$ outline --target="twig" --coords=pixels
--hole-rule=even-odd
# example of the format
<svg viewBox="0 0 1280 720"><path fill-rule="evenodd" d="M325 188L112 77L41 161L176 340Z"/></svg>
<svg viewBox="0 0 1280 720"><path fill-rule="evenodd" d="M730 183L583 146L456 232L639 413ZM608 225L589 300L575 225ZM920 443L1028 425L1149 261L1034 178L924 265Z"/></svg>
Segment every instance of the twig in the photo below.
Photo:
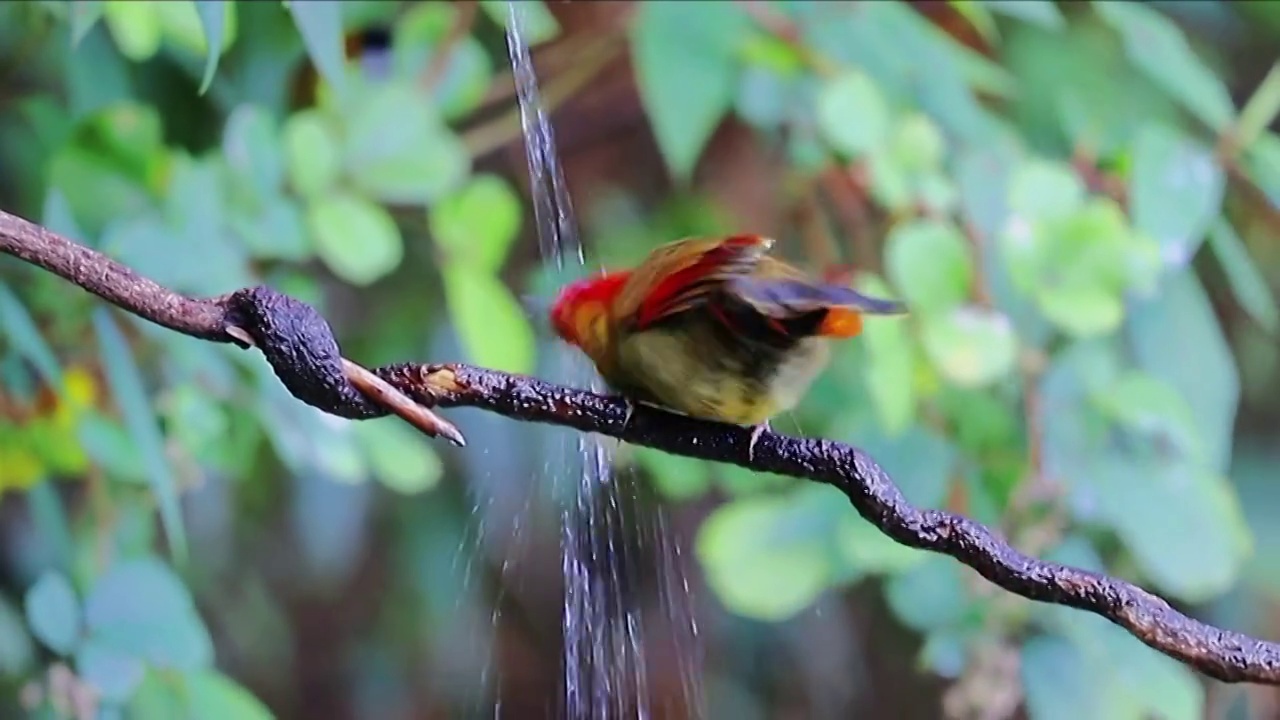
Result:
<svg viewBox="0 0 1280 720"><path fill-rule="evenodd" d="M377 375L361 366L342 357L342 363L345 376L357 390L430 436L441 435L460 448L465 446L465 439L456 427L436 415L426 407L413 401Z"/></svg>
<svg viewBox="0 0 1280 720"><path fill-rule="evenodd" d="M625 45L626 31L615 28L607 28L597 33L570 34L531 50L539 76L554 77L577 65L582 54L593 54L593 47ZM516 93L513 71L507 67L495 75L480 103L480 107L488 107L514 100Z"/></svg>
<svg viewBox="0 0 1280 720"><path fill-rule="evenodd" d="M548 81L544 95L546 111L551 112L574 96L602 73L622 52L626 45L611 42L601 41L585 48L575 65L554 76ZM472 158L480 158L506 145L521 135L521 118L519 108L514 106L501 115L469 128L462 133L461 138Z"/></svg>
<svg viewBox="0 0 1280 720"><path fill-rule="evenodd" d="M394 412L431 437L442 436L460 445L464 443L458 429L423 406L419 407L392 386L377 386L355 370L348 372L329 327L310 306L264 288L247 289L213 299L193 299L171 291L102 254L16 216L0 211L0 251L32 263L64 278L124 310L162 326L204 340L260 347L278 373L280 367L325 366L328 376L307 379L293 373L280 379L298 399L333 414L361 420ZM285 337L304 341L299 344L281 343ZM303 317L309 324L301 328Z"/></svg>
<svg viewBox="0 0 1280 720"><path fill-rule="evenodd" d="M434 92L446 69L458 44L468 36L477 14L477 6L474 1L455 4L458 10L454 21L449 30L430 60L423 76L423 86L429 94Z"/></svg>
<svg viewBox="0 0 1280 720"><path fill-rule="evenodd" d="M561 386L532 378L462 365L402 363L372 371L403 394L426 406L472 406L521 420L561 425L685 456L723 462L828 484L840 490L863 517L903 545L950 555L1004 589L1029 599L1087 610L1111 620L1148 645L1221 681L1280 685L1280 645L1214 627L1181 614L1162 599L1130 583L1104 575L1028 557L983 525L949 512L913 507L880 466L857 448L825 439L804 439L674 415L639 404L632 412L624 399ZM360 419L386 415L391 411L362 394L348 381L341 355L327 323L312 307L262 286L211 299L189 299L164 288L100 254L17 217L0 211L0 250L55 273L141 317L200 339L247 345L230 327L242 329L262 352L288 390L298 399L337 416Z"/></svg>

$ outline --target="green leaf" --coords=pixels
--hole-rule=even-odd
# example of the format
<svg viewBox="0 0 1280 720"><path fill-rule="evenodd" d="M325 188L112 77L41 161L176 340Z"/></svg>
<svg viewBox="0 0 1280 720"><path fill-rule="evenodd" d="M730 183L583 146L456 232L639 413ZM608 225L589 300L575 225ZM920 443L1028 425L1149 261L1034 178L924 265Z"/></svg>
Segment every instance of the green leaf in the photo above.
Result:
<svg viewBox="0 0 1280 720"><path fill-rule="evenodd" d="M914 504L924 507L938 507L944 502L958 458L956 449L945 437L918 425L900 435L891 437L869 430L860 433L854 438L848 438L871 455L895 479L904 495Z"/></svg>
<svg viewBox="0 0 1280 720"><path fill-rule="evenodd" d="M1053 636L1036 636L1026 640L1021 653L1021 677L1026 699L1029 720L1073 720L1084 717L1098 718L1107 717L1108 702L1104 695L1098 692L1099 676L1093 665L1077 645L1064 638Z"/></svg>
<svg viewBox="0 0 1280 720"><path fill-rule="evenodd" d="M1233 141L1242 147L1248 147L1271 125L1280 113L1280 62L1274 64L1262 82L1241 111Z"/></svg>
<svg viewBox="0 0 1280 720"><path fill-rule="evenodd" d="M1280 136L1269 132L1265 132L1244 152L1243 165L1249 177L1263 192L1273 205L1280 205Z"/></svg>
<svg viewBox="0 0 1280 720"><path fill-rule="evenodd" d="M946 139L929 118L920 113L908 114L898 123L887 143L878 143L870 149L868 169L870 173L870 191L873 197L893 213L937 218L948 217L954 210L960 196L952 179L942 172L942 164L946 157Z"/></svg>
<svg viewBox="0 0 1280 720"><path fill-rule="evenodd" d="M1014 75L1001 64L964 45L956 43L948 37L944 42L954 58L961 81L968 86L972 91L1004 100L1013 98L1018 84ZM969 3L974 0L964 0Z"/></svg>
<svg viewBox="0 0 1280 720"><path fill-rule="evenodd" d="M164 442L135 360L122 333L106 309L99 308L93 312L93 321L108 383L135 444L145 463L152 491L158 503L161 520L173 554L181 562L185 560L187 553L187 543L176 483L164 450Z"/></svg>
<svg viewBox="0 0 1280 720"><path fill-rule="evenodd" d="M493 63L480 41L473 37L456 38L451 35L457 21L458 7L451 4L426 3L413 6L397 20L392 45L393 63L399 78L416 80L423 77L434 62L440 62L439 53L448 52L431 86L431 96L446 119L462 118L475 109L483 100L493 76Z"/></svg>
<svg viewBox="0 0 1280 720"><path fill-rule="evenodd" d="M1058 634L1038 639L1070 644L1075 661L1083 662L1090 685L1087 695L1093 702L1088 717L1155 717L1176 720L1204 717L1204 691L1200 681L1187 667L1149 647L1105 619L1078 611L1054 608L1061 611ZM1082 717L1080 709L1073 706L1071 717ZM1073 667L1067 677L1074 677L1077 671Z"/></svg>
<svg viewBox="0 0 1280 720"><path fill-rule="evenodd" d="M983 4L993 12L1012 17L1048 30L1063 30L1067 23L1052 0L983 0Z"/></svg>
<svg viewBox="0 0 1280 720"><path fill-rule="evenodd" d="M162 38L162 28L160 16L154 4L145 2L106 2L104 8L105 22L121 53L134 62L143 62L154 56L160 49Z"/></svg>
<svg viewBox="0 0 1280 720"><path fill-rule="evenodd" d="M228 460L226 444L231 434L231 422L226 409L219 399L193 383L187 383L173 388L170 392L167 405L163 411L163 418L170 436L200 464L211 469L225 467Z"/></svg>
<svg viewBox="0 0 1280 720"><path fill-rule="evenodd" d="M183 716L188 720L272 720L274 716L267 707L247 690L219 672L210 670L188 673L185 678L187 713Z"/></svg>
<svg viewBox="0 0 1280 720"><path fill-rule="evenodd" d="M1122 211L1115 202L1104 198L1093 198L1070 213L1030 222L1017 215L1009 220L1000 239L1002 255L1014 285L1034 299L1040 311L1058 327L1078 338L1115 331L1123 318L1125 294L1150 295L1154 290L1160 269L1159 251L1154 241L1144 235L1131 232Z"/></svg>
<svg viewBox="0 0 1280 720"><path fill-rule="evenodd" d="M70 564L73 552L72 545L72 536L65 508L53 480L47 480L36 485L28 490L26 498L29 508L32 531L47 548L48 556L52 562L64 567Z"/></svg>
<svg viewBox="0 0 1280 720"><path fill-rule="evenodd" d="M151 557L115 563L94 585L84 603L85 621L93 642L159 667L186 670L203 669L211 664L213 657L212 639L197 612L190 593L179 578L164 564Z"/></svg>
<svg viewBox="0 0 1280 720"><path fill-rule="evenodd" d="M188 710L185 700L185 682L173 682L186 679L179 676L148 672L139 686L128 700L125 710L128 720L165 720L183 717Z"/></svg>
<svg viewBox="0 0 1280 720"><path fill-rule="evenodd" d="M913 313L928 315L940 314L957 306L968 298L973 281L973 263L965 238L953 224L930 220L919 220L901 224L893 229L886 241L886 263L889 277L904 297Z"/></svg>
<svg viewBox="0 0 1280 720"><path fill-rule="evenodd" d="M70 204L65 194L57 188L50 188L46 196L42 214L42 224L48 229L65 237L86 244L90 242L77 222Z"/></svg>
<svg viewBox="0 0 1280 720"><path fill-rule="evenodd" d="M109 222L150 207L154 201L150 189L171 158L163 143L163 126L156 107L113 99L94 114L85 119L84 126L71 143L60 142L50 170L54 185L64 192L76 218L83 223L90 236L97 234ZM96 204L107 204L107 209L101 208Z"/></svg>
<svg viewBox="0 0 1280 720"><path fill-rule="evenodd" d="M49 648L62 655L69 655L79 639L81 618L79 602L69 580L62 574L56 571L45 571L27 591L25 599L26 615L33 635Z"/></svg>
<svg viewBox="0 0 1280 720"><path fill-rule="evenodd" d="M287 5L302 38L309 57L320 75L340 94L345 90L346 65L342 8L342 3L332 0L308 0L297 2L292 2Z"/></svg>
<svg viewBox="0 0 1280 720"><path fill-rule="evenodd" d="M776 490L789 487L795 484L793 479L786 476L752 470L737 466L722 466L716 468L713 478L716 487L732 497L756 494L771 490Z"/></svg>
<svg viewBox="0 0 1280 720"><path fill-rule="evenodd" d="M665 497L678 501L687 500L702 496L710 487L710 471L707 463L697 459L674 455L647 447L634 447L634 459L646 469L653 483Z"/></svg>
<svg viewBox="0 0 1280 720"><path fill-rule="evenodd" d="M207 57L199 91L202 96L210 85L216 71L223 48L226 19L230 6L222 0L195 0L195 5L205 37L207 46Z"/></svg>
<svg viewBox="0 0 1280 720"><path fill-rule="evenodd" d="M237 30L235 3L222 0L193 0L188 2L178 2L156 3L166 45L191 55L205 55L207 60L212 38L202 17L202 12L213 13L214 9L201 10L199 3L210 2L222 3L218 11L222 13L221 24L215 48L224 54L235 41Z"/></svg>
<svg viewBox="0 0 1280 720"><path fill-rule="evenodd" d="M1009 211L1029 221L1060 218L1071 214L1083 205L1086 197L1086 188L1083 182L1069 166L1061 163L1032 159L1026 161L1012 173L1009 182Z"/></svg>
<svg viewBox="0 0 1280 720"><path fill-rule="evenodd" d="M864 381L875 406L881 426L888 435L896 435L906 430L914 420L916 407L915 378L916 354L907 323L901 322L868 322L864 328L862 338L867 357L864 367ZM890 294L884 283L877 279L862 284L862 290L871 296L887 298Z"/></svg>
<svg viewBox="0 0 1280 720"><path fill-rule="evenodd" d="M1132 715L1142 714L1173 720L1193 720L1204 717L1205 691L1200 679L1186 666L1156 651L1122 630L1100 618L1091 617L1091 623L1101 637L1100 648L1094 653L1095 661L1106 658L1115 670L1112 676L1118 694L1135 709Z"/></svg>
<svg viewBox="0 0 1280 720"><path fill-rule="evenodd" d="M1213 310L1197 277L1188 270L1166 278L1161 296L1134 305L1129 316L1127 334L1139 367L1171 386L1188 402L1211 469L1217 473L1226 473L1229 463L1240 388L1236 365Z"/></svg>
<svg viewBox="0 0 1280 720"><path fill-rule="evenodd" d="M492 274L463 263L450 263L442 269L448 309L456 331L469 358L478 365L519 374L529 374L534 368L536 343L532 327L523 310L507 286Z"/></svg>
<svg viewBox="0 0 1280 720"><path fill-rule="evenodd" d="M752 65L744 68L740 76L734 98L734 111L744 120L759 128L772 129L782 125L793 112L799 97L799 85L794 79L786 77L771 69Z"/></svg>
<svg viewBox="0 0 1280 720"><path fill-rule="evenodd" d="M962 577L963 567L952 558L928 554L925 559L914 564L904 571L889 578L884 587L885 597L894 614L907 626L919 632L928 632L956 627L961 624L970 611L972 603Z"/></svg>
<svg viewBox="0 0 1280 720"><path fill-rule="evenodd" d="M1040 309L1054 324L1071 335L1080 338L1108 334L1120 327L1124 314L1124 305L1117 293L1090 281L1080 279L1042 287L1036 294Z"/></svg>
<svg viewBox="0 0 1280 720"><path fill-rule="evenodd" d="M728 3L647 3L639 6L631 31L631 46L641 98L666 164L679 181L687 182L706 143L732 105L738 74L737 44L746 33L746 19L735 5Z"/></svg>
<svg viewBox="0 0 1280 720"><path fill-rule="evenodd" d="M560 27L554 16L549 12L542 0L530 0L514 4L520 14L520 23L524 41L530 47L555 38L560 33ZM479 0L480 7L495 23L504 28L508 27L509 8L512 4L505 0Z"/></svg>
<svg viewBox="0 0 1280 720"><path fill-rule="evenodd" d="M894 158L899 168L909 173L927 173L941 169L946 153L946 141L937 125L927 116L921 113L911 113L902 119L894 132L892 141Z"/></svg>
<svg viewBox="0 0 1280 720"><path fill-rule="evenodd" d="M1214 131L1224 132L1233 121L1235 113L1229 92L1220 78L1197 57L1180 30L1169 18L1141 3L1096 0L1094 4L1100 16L1120 34L1129 60L1153 81Z"/></svg>
<svg viewBox="0 0 1280 720"><path fill-rule="evenodd" d="M456 186L465 179L470 168L470 154L457 136L442 129L438 135L424 140L401 155L375 164L364 165L352 171L352 177L355 187L386 203L424 203L432 201Z"/></svg>
<svg viewBox="0 0 1280 720"><path fill-rule="evenodd" d="M861 432L850 439L877 461L898 483L901 490L908 500L921 507L937 507L944 501L958 457L955 447L946 438L914 424L902 434L892 436L871 430ZM839 546L851 569L865 573L897 573L922 562L929 554L897 543L856 513L847 513L839 528Z"/></svg>
<svg viewBox="0 0 1280 720"><path fill-rule="evenodd" d="M1273 597L1280 593L1280 525L1272 521L1280 511L1280 449L1260 438L1255 440L1243 440L1234 454L1231 472L1231 481L1238 491L1241 503L1254 537L1254 550L1241 574L1241 585L1251 591Z"/></svg>
<svg viewBox="0 0 1280 720"><path fill-rule="evenodd" d="M1251 538L1237 498L1226 480L1196 467L1193 463L1162 457L1144 458L1112 452L1093 463L1091 482L1098 497L1099 509L1152 582L1163 591L1188 602L1201 603L1230 589L1251 549Z"/></svg>
<svg viewBox="0 0 1280 720"><path fill-rule="evenodd" d="M434 200L463 181L470 167L470 156L462 142L440 122L427 98L409 83L395 82L376 86L362 101L350 120L343 150L345 163L356 187L374 198L390 203L426 203Z"/></svg>
<svg viewBox="0 0 1280 720"><path fill-rule="evenodd" d="M887 143L891 127L892 117L888 103L881 90L869 76L859 71L849 70L827 81L821 89L817 99L816 110L818 126L826 140L840 153L851 158L858 158Z"/></svg>
<svg viewBox="0 0 1280 720"><path fill-rule="evenodd" d="M168 218L156 211L118 221L107 228L101 242L101 249L138 272L178 290L193 294L212 295L232 287L242 287L251 282L243 247L225 241L220 232L220 218L215 218L213 227L201 224L198 220L222 209L216 189L208 195L210 176L175 182L175 189L168 197ZM182 252L172 252L175 247L181 248Z"/></svg>
<svg viewBox="0 0 1280 720"><path fill-rule="evenodd" d="M1261 328L1273 334L1280 330L1280 311L1265 278L1250 256L1243 242L1229 222L1221 218L1214 222L1209 235L1210 246L1225 274L1233 294L1240 305Z"/></svg>
<svg viewBox="0 0 1280 720"><path fill-rule="evenodd" d="M226 199L225 166L215 156L196 161L183 157L171 165L169 191L163 206L163 230L170 236L161 247L152 246L152 256L147 263L163 266L166 262L185 271L172 282L194 293L216 295L231 287L243 287L253 282L249 259L241 246L227 240L224 223L227 204ZM183 250L177 258L170 250L175 244Z"/></svg>
<svg viewBox="0 0 1280 720"><path fill-rule="evenodd" d="M337 132L319 110L309 109L291 115L286 121L283 130L283 140L290 184L302 196L311 198L328 192L336 182L341 171Z"/></svg>
<svg viewBox="0 0 1280 720"><path fill-rule="evenodd" d="M243 104L236 107L227 119L222 140L222 151L228 166L242 178L248 180L253 199L262 202L268 202L280 191L285 173L283 152L277 126L271 114L259 106ZM294 187L304 187L295 180L300 177L305 181L310 174L324 176L324 170L311 154L324 155L326 147L332 148L332 142L321 131L321 136L286 139L285 144L293 143L290 160L298 163L297 169L290 167L295 179ZM317 145L302 145L313 141L317 141ZM299 152L305 146L306 154Z"/></svg>
<svg viewBox="0 0 1280 720"><path fill-rule="evenodd" d="M1221 208L1226 186L1225 173L1214 157L1213 152L1180 133L1161 125L1147 125L1140 132L1134 147L1129 191L1131 215L1134 227L1158 241L1167 264L1180 267L1192 259Z"/></svg>
<svg viewBox="0 0 1280 720"><path fill-rule="evenodd" d="M969 661L970 647L972 643L971 634L962 630L944 630L928 634L919 652L918 661L922 667L944 678L952 680L958 679L964 672Z"/></svg>
<svg viewBox="0 0 1280 720"><path fill-rule="evenodd" d="M1121 360L1112 338L1078 341L1057 352L1039 386L1042 406L1044 462L1046 476L1059 479L1071 494L1075 513L1080 519L1090 519L1097 515L1096 500L1089 493L1093 490L1088 486L1093 469L1088 461L1100 455L1111 427L1101 408L1091 400L1112 386L1121 373Z"/></svg>
<svg viewBox="0 0 1280 720"><path fill-rule="evenodd" d="M1025 241L1034 241L1034 225L1025 218L1010 222L1009 186L1013 171L1020 164L1020 154L1009 142L980 149L961 150L956 160L954 175L960 194L961 215L977 236L985 240L977 258L994 306L1010 317L1021 341L1031 347L1042 346L1049 331L1047 326L1024 287L1020 293L1011 276L1008 259L1001 244L1015 227L1021 227ZM1038 266L1033 258L1033 274L1038 274Z"/></svg>
<svg viewBox="0 0 1280 720"><path fill-rule="evenodd" d="M1190 410L1183 398L1167 384L1142 372L1130 371L1117 379L1097 400L1109 417L1131 432L1149 439L1156 439L1185 458L1199 462L1203 456L1202 448Z"/></svg>
<svg viewBox="0 0 1280 720"><path fill-rule="evenodd" d="M1003 379L1013 370L1017 356L1017 341L1011 321L999 311L975 307L958 307L946 314L925 319L922 333L922 343L927 355L944 376L961 387L982 387Z"/></svg>
<svg viewBox="0 0 1280 720"><path fill-rule="evenodd" d="M391 489L404 494L415 494L431 489L437 485L443 473L443 464L424 436L397 419L387 418L380 421L367 421L354 424L353 431L373 473L378 480Z"/></svg>
<svg viewBox="0 0 1280 720"><path fill-rule="evenodd" d="M445 253L449 262L458 261L472 263L478 268L490 272L497 272L504 264L510 248L518 235L522 218L522 206L511 185L501 177L485 173L476 175L463 187L441 199L429 214L429 226L436 243Z"/></svg>
<svg viewBox="0 0 1280 720"><path fill-rule="evenodd" d="M245 248L256 257L264 259L279 259L299 262L307 259L313 254L302 211L294 201L281 197L267 201L266 207L256 214L244 212L236 213L227 218L228 223L238 236Z"/></svg>
<svg viewBox="0 0 1280 720"><path fill-rule="evenodd" d="M808 606L828 587L832 577L831 552L836 524L840 516L850 509L833 488L813 486L799 489L791 497L747 496L719 506L703 523L697 536L696 551L710 585L728 610L739 615L762 620L779 621L793 616Z"/></svg>
<svg viewBox="0 0 1280 720"><path fill-rule="evenodd" d="M75 49L103 15L106 3L101 0L82 0L68 4L70 10L71 44Z"/></svg>
<svg viewBox="0 0 1280 720"><path fill-rule="evenodd" d="M855 513L849 513L838 529L837 542L852 571L859 573L894 575L905 571L926 560L929 554L902 544L890 538L872 524Z"/></svg>
<svg viewBox="0 0 1280 720"><path fill-rule="evenodd" d="M1114 353L1104 351L1107 345L1077 345L1046 375L1042 396L1045 425L1045 471L1068 482L1077 516L1110 525L1148 577L1165 592L1191 602L1202 602L1223 592L1233 584L1252 545L1241 508L1229 484L1206 464L1202 432L1183 398L1157 379L1131 372L1122 376ZM1087 395L1095 398L1090 404L1079 403Z"/></svg>
<svg viewBox="0 0 1280 720"><path fill-rule="evenodd" d="M313 439L309 454L305 458L306 466L321 470L334 480L353 484L365 481L370 473L366 456L356 442L356 438L349 424L343 424L341 433L335 429L330 429L318 440Z"/></svg>
<svg viewBox="0 0 1280 720"><path fill-rule="evenodd" d="M1009 84L997 66L956 42L907 5L899 3L868 3L841 23L824 10L811 13L805 28L806 44L850 66L863 68L889 96L900 102L912 103L936 120L962 144L980 144L992 140L998 129L991 115L979 105L970 86L971 81L997 86Z"/></svg>
<svg viewBox="0 0 1280 720"><path fill-rule="evenodd" d="M4 598L0 598L0 676L17 677L29 672L33 664L36 649L25 627L21 613Z"/></svg>
<svg viewBox="0 0 1280 720"><path fill-rule="evenodd" d="M99 697L106 702L119 703L127 701L143 681L145 674L145 666L141 660L109 644L91 639L77 649L75 661L77 673L85 682L97 689Z"/></svg>
<svg viewBox="0 0 1280 720"><path fill-rule="evenodd" d="M994 19L985 5L976 0L948 0L948 5L973 27L986 42L998 41L999 35Z"/></svg>
<svg viewBox="0 0 1280 720"><path fill-rule="evenodd" d="M781 79L799 79L806 67L806 59L803 53L797 46L778 36L768 33L756 32L745 38L739 48L739 57L746 65L748 70L755 69L771 72Z"/></svg>
<svg viewBox="0 0 1280 720"><path fill-rule="evenodd" d="M398 227L388 212L383 208L360 196L339 192L313 202L308 209L308 225L315 240L317 254L335 275L352 285L365 286L383 278L399 266L403 257L403 241Z"/></svg>
<svg viewBox="0 0 1280 720"><path fill-rule="evenodd" d="M119 424L110 420L96 412L89 412L78 419L77 438L86 453L99 468L107 473L111 479L144 484L148 482L147 467L144 461L134 449L134 445L127 430Z"/></svg>
<svg viewBox="0 0 1280 720"><path fill-rule="evenodd" d="M0 328L6 341L17 354L31 363L46 383L54 388L62 388L63 378L60 364L21 301L2 283L0 283Z"/></svg>

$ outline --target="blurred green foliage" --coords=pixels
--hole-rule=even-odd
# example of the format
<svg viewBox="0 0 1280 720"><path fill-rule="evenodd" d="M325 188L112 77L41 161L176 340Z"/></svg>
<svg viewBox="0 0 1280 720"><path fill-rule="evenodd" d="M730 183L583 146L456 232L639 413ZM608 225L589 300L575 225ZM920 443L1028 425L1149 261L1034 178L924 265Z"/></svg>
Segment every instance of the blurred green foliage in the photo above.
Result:
<svg viewBox="0 0 1280 720"><path fill-rule="evenodd" d="M870 321L786 426L859 445L884 465L914 504L956 509L999 529L1029 552L1132 579L1176 602L1204 608L1259 585L1263 606L1278 594L1274 453L1265 443L1237 452L1241 396L1277 385L1277 253L1255 260L1280 210L1280 71L1235 103L1227 74L1153 4L956 0L947 6L979 40L966 43L908 3L640 3L624 27L640 100L675 190L662 204L618 194L582 209L593 252L607 262L634 262L657 243L687 234L745 231L695 187L701 161L726 120L748 125L760 143L781 151L787 179L808 186L833 171L849 179L884 231L871 238L832 231L836 246L875 248L855 281L868 292L905 298L913 312L905 321ZM556 282L520 245L532 237L518 182L487 165L473 118L503 81L505 3L400 2L294 3L54 2L0 4L0 57L23 78L5 88L0 128L6 209L23 212L179 291L210 296L265 281L323 308L352 356L377 361L460 358L510 372L535 372L553 347L520 298ZM447 457L394 419L355 424L324 417L290 399L258 356L200 343L111 312L57 280L0 262L0 491L23 508L6 516L0 619L0 710L63 718L88 696L99 717L269 718L272 714L214 658L233 647L237 670L270 690L289 650L288 601L269 592L261 569L235 573L236 558L273 519L265 509L288 501L309 588L340 586L371 542L369 479L396 497L442 488L435 506L390 509L396 585L382 607L442 634L475 598L456 572L461 517L446 515L442 478L530 473L496 429L462 455ZM830 592L874 580L891 614L920 638L920 668L965 685L988 674L1019 689L1030 717L1201 717L1206 694L1195 674L1098 619L1073 610L1008 601L954 561L898 546L856 514L837 490L624 446L617 464L640 468L668 503L720 499L697 530L696 555L717 600L734 615L778 624L795 618ZM360 648L357 686L389 682L383 666L404 661L406 639L375 639ZM560 25L540 3L526 3L531 43L561 37ZM351 58L349 35L390 27L386 48ZM992 645L1017 654L1016 677L1001 676L977 658ZM384 689L365 702L375 715L394 705ZM1245 625L1222 601L1215 619Z"/></svg>

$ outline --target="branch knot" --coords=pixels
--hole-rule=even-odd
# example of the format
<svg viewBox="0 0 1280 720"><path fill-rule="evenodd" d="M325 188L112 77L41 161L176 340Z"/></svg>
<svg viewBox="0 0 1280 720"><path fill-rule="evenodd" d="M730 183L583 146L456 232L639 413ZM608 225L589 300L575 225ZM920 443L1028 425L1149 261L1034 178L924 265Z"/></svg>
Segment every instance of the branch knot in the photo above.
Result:
<svg viewBox="0 0 1280 720"><path fill-rule="evenodd" d="M264 286L238 290L227 297L227 323L252 338L284 386L298 399L314 407L345 418L362 419L385 415L386 411L371 401L351 384L343 368L341 352L329 324L312 306ZM229 330L228 334L235 338L236 332Z"/></svg>

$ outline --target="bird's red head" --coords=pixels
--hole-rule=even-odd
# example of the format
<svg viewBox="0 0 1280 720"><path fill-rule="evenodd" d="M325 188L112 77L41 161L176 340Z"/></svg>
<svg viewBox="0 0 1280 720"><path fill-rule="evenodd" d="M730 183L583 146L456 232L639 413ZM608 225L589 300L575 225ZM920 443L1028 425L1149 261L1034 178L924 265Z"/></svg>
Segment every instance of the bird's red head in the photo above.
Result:
<svg viewBox="0 0 1280 720"><path fill-rule="evenodd" d="M557 335L564 340L581 348L594 358L608 342L608 318L610 309L629 278L630 272L619 271L603 273L576 281L566 286L557 297L550 311L551 324Z"/></svg>

